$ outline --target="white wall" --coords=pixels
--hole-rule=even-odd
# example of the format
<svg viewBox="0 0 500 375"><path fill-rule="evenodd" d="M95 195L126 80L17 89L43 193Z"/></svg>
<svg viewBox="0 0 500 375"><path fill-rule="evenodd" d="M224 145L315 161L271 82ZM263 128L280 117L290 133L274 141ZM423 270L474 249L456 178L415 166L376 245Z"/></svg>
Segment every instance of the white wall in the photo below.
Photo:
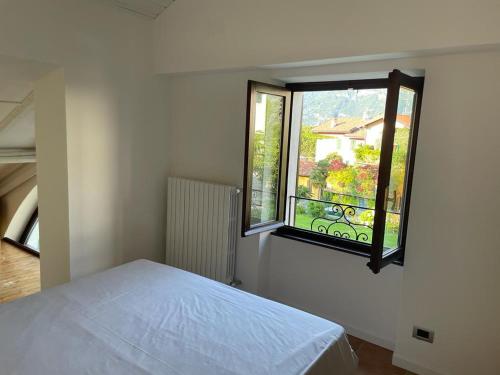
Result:
<svg viewBox="0 0 500 375"><path fill-rule="evenodd" d="M272 236L271 240L268 269L268 296L284 303L310 312L342 324L349 333L393 350L395 342L403 269L398 266L389 266L379 275L375 275L366 267L368 259L320 247L308 245L297 241Z"/></svg>
<svg viewBox="0 0 500 375"><path fill-rule="evenodd" d="M240 2L229 0L200 1L185 0L174 3L155 23L156 72L172 73L232 69L307 61L316 67L301 69L298 64L288 64L291 69L274 69L262 73L264 77L291 81L339 79L358 73L376 76L395 67L427 71L407 248L407 259L404 269L387 269L371 283L363 262L346 256L268 236L258 236L240 241L238 249L238 274L250 289L340 320L362 331L397 342L394 361L420 374L494 374L500 367L500 327L497 318L500 314L498 294L500 255L498 248L499 175L495 173L500 155L496 142L500 135L496 110L500 83L499 53L497 47L500 43L500 3L487 0L403 2L392 0L382 4L370 1L289 0ZM182 171L189 176L240 184L243 173L244 80L257 73L218 73L175 77L170 81L171 122L173 172ZM370 307L365 316L335 305L347 300L352 303L351 290L358 291L359 285L347 285L354 278L371 285L365 294L362 289L352 310L364 304ZM434 345L418 341L410 337L413 323L436 331ZM319 66L316 60L321 60L339 63L333 66ZM408 60L389 60L396 56L412 57ZM380 296L385 302L380 305L372 303ZM400 306L396 323L394 313L396 304ZM384 314L385 307L391 310L389 315ZM194 137L201 130L202 137ZM374 323L373 316L381 317Z"/></svg>
<svg viewBox="0 0 500 375"><path fill-rule="evenodd" d="M45 75L34 84L35 107L35 132L37 155L39 226L40 274L42 289L70 281L71 276L70 271L70 234L68 190L67 132L66 127L65 77L61 68Z"/></svg>
<svg viewBox="0 0 500 375"><path fill-rule="evenodd" d="M237 258L237 277L243 281L243 288L287 303L343 323L354 333L383 345L393 347L396 334L396 322L402 276L401 267L392 267L379 277L374 277L366 266L367 259L339 253L263 234L239 239ZM167 84L168 91L169 135L169 146L170 174L239 186L243 185L243 176L247 79L273 82L267 70L255 71L227 72L185 75L169 77ZM378 303L373 302L373 294L377 294Z"/></svg>
<svg viewBox="0 0 500 375"><path fill-rule="evenodd" d="M412 1L386 0L382 3L368 0L255 0L251 1L217 0L206 1L194 0L182 0L174 3L160 16L155 25L156 53L156 70L163 73L202 71L213 69L242 68L263 65L380 54L398 54L402 52L475 46L500 42L499 2L488 0L434 0Z"/></svg>
<svg viewBox="0 0 500 375"><path fill-rule="evenodd" d="M251 71L244 72L200 74L170 77L165 81L168 94L164 102L167 107L169 133L167 145L168 159L173 161L169 164L169 175L194 178L242 187L244 155L245 123L247 80L269 81L268 72ZM238 276L244 281L246 289L254 292L260 289L258 274L259 270L259 235L239 240L238 249L249 249L238 252Z"/></svg>
<svg viewBox="0 0 500 375"><path fill-rule="evenodd" d="M500 131L497 108L500 95L500 52L427 58L419 64L426 68L426 82L414 182L414 191L408 236L408 248L402 286L402 299L395 356L398 364L413 363L443 374L495 374L500 370L500 301L498 289L500 283L499 220L500 204L500 174L491 171L498 171ZM436 333L434 345L410 339L411 328L413 324L434 329Z"/></svg>
<svg viewBox="0 0 500 375"><path fill-rule="evenodd" d="M66 123L69 227L69 241L71 249L71 277L79 276L118 264L125 260L143 257L158 260L163 260L163 204L165 165L166 158L164 148L166 126L160 123L157 102L160 97L160 89L152 77L152 26L150 21L97 0L2 0L0 4L0 54L53 64L64 70ZM61 144L57 151L63 159L66 151ZM43 253L43 218L41 217L41 236Z"/></svg>
<svg viewBox="0 0 500 375"><path fill-rule="evenodd" d="M340 322L355 334L386 346L396 346L395 363L421 374L493 374L500 366L500 325L496 317L500 315L500 300L496 297L500 278L498 270L500 263L498 224L500 177L495 172L500 151L496 144L500 131L494 109L500 93L500 52L494 50L399 60L344 64L318 67L237 72L196 73L170 77L167 83L168 91L170 139L169 146L172 173L242 186L243 173L246 79L269 81L274 78L293 80L297 77L308 77L313 80L320 76L334 78L347 72L362 73L388 71L396 67L408 70L425 69L426 82L414 181L405 267L389 266L375 277L366 266L366 259L271 236L262 235L241 239L238 246L237 276L243 280L245 288ZM411 339L411 331L413 324L436 330L435 343L431 344Z"/></svg>

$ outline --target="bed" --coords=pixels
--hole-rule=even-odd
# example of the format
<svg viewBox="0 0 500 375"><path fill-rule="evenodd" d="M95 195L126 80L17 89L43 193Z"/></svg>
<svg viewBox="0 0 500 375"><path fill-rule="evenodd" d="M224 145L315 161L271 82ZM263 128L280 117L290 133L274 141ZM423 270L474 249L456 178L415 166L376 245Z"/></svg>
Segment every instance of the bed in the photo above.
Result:
<svg viewBox="0 0 500 375"><path fill-rule="evenodd" d="M352 374L358 361L346 338L344 329L337 324L284 305L270 301L194 274L164 265L144 260L139 260L0 306L0 371L2 375L117 374L218 374L311 374Z"/></svg>

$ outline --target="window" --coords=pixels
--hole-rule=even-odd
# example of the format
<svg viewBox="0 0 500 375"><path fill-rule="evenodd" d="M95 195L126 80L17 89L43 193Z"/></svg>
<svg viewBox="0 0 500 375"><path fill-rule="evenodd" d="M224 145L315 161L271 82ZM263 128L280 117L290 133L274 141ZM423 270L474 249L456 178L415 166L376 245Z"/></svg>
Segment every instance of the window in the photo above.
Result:
<svg viewBox="0 0 500 375"><path fill-rule="evenodd" d="M290 92L279 87L259 83L251 81L248 88L247 130L246 147L246 153L244 201L246 208L243 219L243 235L247 235L278 226L283 225L285 209L284 200L284 184L286 180L286 171L289 115L291 96Z"/></svg>
<svg viewBox="0 0 500 375"><path fill-rule="evenodd" d="M40 251L39 242L39 226L38 213L38 209L36 209L29 221L20 239L20 243L25 246L32 250L38 252Z"/></svg>
<svg viewBox="0 0 500 375"><path fill-rule="evenodd" d="M277 234L291 238L361 255L370 258L368 265L376 274L384 266L393 262L403 262L420 107L422 98L423 78L408 76L395 69L386 79L290 84L284 88L249 82L247 117L247 130L243 235L279 228Z"/></svg>

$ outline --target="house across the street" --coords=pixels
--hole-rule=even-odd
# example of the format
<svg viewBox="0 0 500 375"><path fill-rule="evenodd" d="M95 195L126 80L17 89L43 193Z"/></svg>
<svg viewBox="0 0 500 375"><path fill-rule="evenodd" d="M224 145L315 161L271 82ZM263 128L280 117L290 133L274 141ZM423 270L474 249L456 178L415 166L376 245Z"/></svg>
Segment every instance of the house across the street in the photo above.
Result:
<svg viewBox="0 0 500 375"><path fill-rule="evenodd" d="M332 118L312 128L313 133L324 136L316 141L316 148L315 161L324 160L330 153L336 153L342 157L345 164L353 164L355 161L355 155L354 151L358 146L369 145L375 148L380 148L384 124L382 115L369 119L348 117ZM397 115L396 128L409 128L411 124L411 119L409 115Z"/></svg>

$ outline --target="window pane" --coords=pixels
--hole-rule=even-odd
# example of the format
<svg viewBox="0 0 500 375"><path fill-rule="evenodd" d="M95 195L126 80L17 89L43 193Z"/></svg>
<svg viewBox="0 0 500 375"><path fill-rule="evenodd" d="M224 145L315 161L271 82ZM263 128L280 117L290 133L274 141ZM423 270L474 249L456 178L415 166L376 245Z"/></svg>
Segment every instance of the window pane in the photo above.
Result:
<svg viewBox="0 0 500 375"><path fill-rule="evenodd" d="M39 251L39 224L38 219L37 219L32 228L26 240L26 245L32 249L38 251Z"/></svg>
<svg viewBox="0 0 500 375"><path fill-rule="evenodd" d="M291 197L290 218L289 224L295 227L368 244L372 244L373 225L382 136L384 125L384 117L387 89L364 89L362 90L345 90L304 92L303 109L296 188L295 195Z"/></svg>
<svg viewBox="0 0 500 375"><path fill-rule="evenodd" d="M251 201L251 226L276 220L277 216L277 202L279 183L280 150L282 130L284 98L280 96L262 93L257 93L256 97L255 118L255 131L253 135L253 165L251 187L252 192Z"/></svg>
<svg viewBox="0 0 500 375"><path fill-rule="evenodd" d="M412 120L416 96L414 91L404 87L400 87L393 151L388 198L384 240L384 250L390 250L396 248L401 245L401 226L402 204L405 192L404 190L406 175L407 163L411 132Z"/></svg>

